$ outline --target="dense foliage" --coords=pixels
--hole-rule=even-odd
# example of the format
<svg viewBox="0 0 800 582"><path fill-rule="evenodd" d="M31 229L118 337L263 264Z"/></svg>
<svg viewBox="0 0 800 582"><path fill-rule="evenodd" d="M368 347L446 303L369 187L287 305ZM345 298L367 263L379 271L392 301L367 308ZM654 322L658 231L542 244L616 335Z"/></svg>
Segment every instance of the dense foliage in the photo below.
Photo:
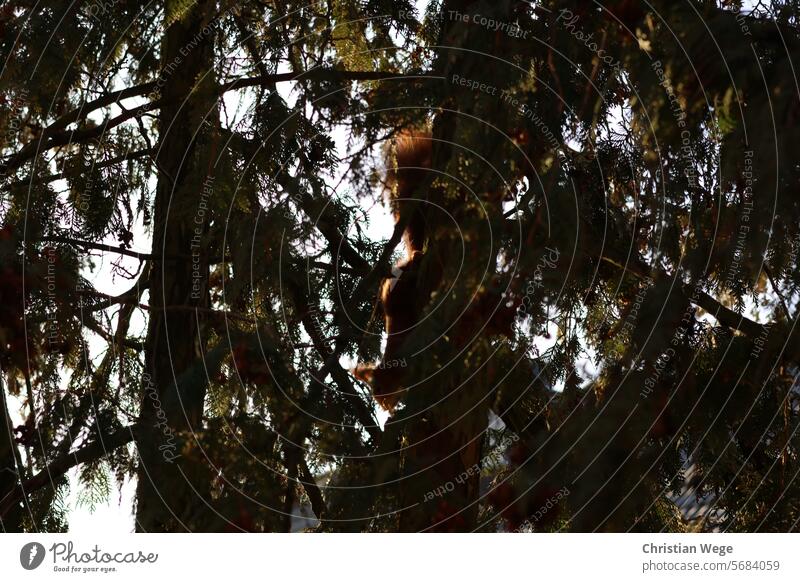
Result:
<svg viewBox="0 0 800 582"><path fill-rule="evenodd" d="M740 1L434 0L422 11L407 0L178 0L4 1L0 10L0 353L4 422L0 437L0 517L4 531L61 531L68 526L68 471L77 468L82 497L92 503L106 499L114 481L137 480L136 526L139 531L288 531L300 507L312 510L322 531L578 531L793 530L800 519L798 366L800 342L795 326L800 300L800 168L794 148L800 138L800 93L793 59L800 54L800 7L789 0L746 6ZM402 228L380 217L394 137L430 130L434 160L417 192L430 232L420 277L440 282L419 304L425 315L408 339L404 372L409 391L385 422L367 387L349 372L354 363L379 360L385 335L377 289L401 250Z"/></svg>

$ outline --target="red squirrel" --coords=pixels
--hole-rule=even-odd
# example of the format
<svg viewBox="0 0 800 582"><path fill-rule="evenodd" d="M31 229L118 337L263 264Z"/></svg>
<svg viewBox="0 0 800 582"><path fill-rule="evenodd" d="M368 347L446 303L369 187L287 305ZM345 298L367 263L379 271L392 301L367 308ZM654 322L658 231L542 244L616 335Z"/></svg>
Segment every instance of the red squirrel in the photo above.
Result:
<svg viewBox="0 0 800 582"><path fill-rule="evenodd" d="M382 408L392 412L406 390L404 385L407 365L404 344L413 327L418 323L425 308L425 301L441 282L442 273L440 269L426 267L424 281L420 272L430 234L426 221L425 200L420 197L431 194L420 191L426 181L432 164L432 140L430 132L408 132L394 141L394 165L388 160L388 198L396 223L403 221L406 225L404 235L407 256L392 268L392 277L383 280L379 295L383 308L387 340L381 362L377 364L360 364L353 371L355 376L371 386L374 398ZM484 289L472 295L470 308L459 321L454 331L455 336L466 341L480 334L511 336L516 304L510 303L496 281L482 281ZM500 204L503 197L495 197L494 203Z"/></svg>
<svg viewBox="0 0 800 582"><path fill-rule="evenodd" d="M407 364L405 358L400 358L401 349L410 331L418 322L423 307L419 303L419 269L423 259L427 233L422 201L416 202L420 194L419 189L426 179L431 166L432 146L430 134L423 132L409 132L397 138L394 143L394 165L388 160L390 169L387 173L388 182L387 195L396 222L406 221L404 236L407 258L398 262L392 269L392 277L383 280L379 295L383 308L387 338L384 354L379 364L358 365L353 371L355 376L371 386L374 397L380 406L389 411L395 408L403 393L404 372Z"/></svg>

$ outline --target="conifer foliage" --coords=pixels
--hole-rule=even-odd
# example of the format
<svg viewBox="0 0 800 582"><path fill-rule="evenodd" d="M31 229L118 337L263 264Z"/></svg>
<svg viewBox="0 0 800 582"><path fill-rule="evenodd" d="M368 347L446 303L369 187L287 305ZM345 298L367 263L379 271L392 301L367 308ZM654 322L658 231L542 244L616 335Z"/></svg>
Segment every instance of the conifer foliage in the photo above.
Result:
<svg viewBox="0 0 800 582"><path fill-rule="evenodd" d="M5 0L0 8L0 409L0 523L3 531L62 531L68 528L70 487L90 507L113 497L115 484L135 481L135 528L147 532L288 531L304 527L320 531L791 531L800 528L800 330L800 196L800 87L796 75L800 44L800 9L795 1L625 0L433 0L426 6L406 0L78 0ZM382 409L371 393L376 376L396 389ZM404 231L421 226L425 234L403 260ZM408 312L399 342L387 322L396 311ZM398 149L410 139L424 142L425 156L410 157Z"/></svg>

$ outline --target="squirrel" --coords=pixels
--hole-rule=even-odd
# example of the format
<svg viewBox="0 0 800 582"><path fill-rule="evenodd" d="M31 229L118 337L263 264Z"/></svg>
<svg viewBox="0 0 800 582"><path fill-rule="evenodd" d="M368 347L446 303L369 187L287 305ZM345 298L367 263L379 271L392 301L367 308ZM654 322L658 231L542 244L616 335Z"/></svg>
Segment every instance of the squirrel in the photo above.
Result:
<svg viewBox="0 0 800 582"><path fill-rule="evenodd" d="M359 364L353 371L356 378L370 385L375 399L381 407L388 411L394 410L403 394L405 358L400 358L402 347L412 328L418 323L423 308L419 303L420 266L423 261L428 234L421 202L417 202L418 190L425 180L432 162L432 140L429 132L417 131L403 134L394 140L394 163L387 154L387 198L396 223L405 221L404 241L407 257L396 264L392 269L393 277L384 279L381 285L379 296L383 309L387 341L382 359L379 364Z"/></svg>
<svg viewBox="0 0 800 582"><path fill-rule="evenodd" d="M434 265L426 266L425 277L421 276L422 265L431 233L423 207L420 189L425 183L432 166L433 141L430 132L417 131L403 134L394 141L394 163L387 154L387 198L396 223L405 223L404 240L407 256L392 268L393 277L384 279L381 285L379 296L383 309L387 340L381 362L377 364L361 364L352 370L355 377L369 385L377 403L387 411L393 411L405 392L406 362L404 344L411 331L419 322L425 307L425 300L439 285L443 275L442 270ZM475 293L469 309L454 330L454 335L464 341L481 334L513 336L513 325L519 301L509 302L497 281L485 281L483 290Z"/></svg>

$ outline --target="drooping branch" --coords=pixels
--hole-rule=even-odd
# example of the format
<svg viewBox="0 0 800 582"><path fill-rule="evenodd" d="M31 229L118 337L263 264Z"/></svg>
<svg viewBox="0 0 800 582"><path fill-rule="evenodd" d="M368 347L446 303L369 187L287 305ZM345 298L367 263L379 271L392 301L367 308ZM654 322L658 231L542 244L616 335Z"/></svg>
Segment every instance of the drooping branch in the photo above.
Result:
<svg viewBox="0 0 800 582"><path fill-rule="evenodd" d="M381 279L389 272L389 261L395 249L402 239L409 218L414 211L410 211L395 224L392 237L385 245L377 262L360 281L351 295L352 298L362 297L376 287ZM356 340L363 336L363 332L358 332L355 327L351 325L351 330L342 330L342 334L337 340L334 349L325 361L318 373L323 377L329 373L337 364L340 357L351 341Z"/></svg>
<svg viewBox="0 0 800 582"><path fill-rule="evenodd" d="M47 136L43 133L39 138L26 144L16 153L8 157L4 163L0 164L0 174L6 174L15 170L34 157L50 149L70 144L80 143L101 137L109 130L114 128L131 119L157 108L162 104L161 100L156 100L124 112L117 116L106 120L97 126L78 130L57 132Z"/></svg>
<svg viewBox="0 0 800 582"><path fill-rule="evenodd" d="M138 351L143 350L143 345L139 342L126 338L118 338L112 335L107 331L92 317L84 314L81 318L81 322L85 327L98 335L111 345L117 345Z"/></svg>
<svg viewBox="0 0 800 582"><path fill-rule="evenodd" d="M330 245L332 254L341 256L345 261L362 274L368 274L371 269L371 265L352 247L344 234L321 212L317 212L316 209L322 206L312 197L308 194L303 193L300 200L303 211L314 224Z"/></svg>
<svg viewBox="0 0 800 582"><path fill-rule="evenodd" d="M63 455L51 462L42 470L24 482L19 484L0 500L0 518L6 516L10 510L26 496L50 484L52 486L56 480L63 476L72 468L82 464L99 460L114 450L135 440L138 430L138 425L131 425L108 435L102 435L96 440L74 451Z"/></svg>
<svg viewBox="0 0 800 582"><path fill-rule="evenodd" d="M380 437L381 431L370 411L365 405L361 397L356 390L349 376L337 360L331 364L330 369L332 378L341 392L349 396L348 403L351 403L355 416L376 443ZM318 322L313 318L316 308L312 309L306 297L299 286L290 282L287 287L298 310L304 327L320 357L325 361L330 357L331 351L326 344L319 329ZM324 376L315 375L314 380L320 383L324 380Z"/></svg>
<svg viewBox="0 0 800 582"><path fill-rule="evenodd" d="M233 13L233 20L242 37L242 43L250 54L251 59L261 76L266 77L270 75L264 63L265 60L261 54L259 48L255 42L254 33L248 30L246 23L243 19L240 14Z"/></svg>
<svg viewBox="0 0 800 582"><path fill-rule="evenodd" d="M301 209L327 241L331 249L332 254L337 254L360 274L368 274L372 267L352 246L345 235L341 233L339 229L320 209L326 206L326 201L315 198L307 193L301 193L298 200ZM228 144L251 157L258 151L260 144L243 136L236 131L225 131ZM290 184L286 176L282 174L276 177L282 187L290 191L294 185Z"/></svg>
<svg viewBox="0 0 800 582"><path fill-rule="evenodd" d="M100 162L95 163L93 166L94 170L110 167L126 161L139 159L150 156L154 151L149 148L144 149L131 152ZM23 186L30 184L44 184L67 178L66 173L57 173L36 177L30 176L23 179L13 181L1 187L4 191L12 187Z"/></svg>

